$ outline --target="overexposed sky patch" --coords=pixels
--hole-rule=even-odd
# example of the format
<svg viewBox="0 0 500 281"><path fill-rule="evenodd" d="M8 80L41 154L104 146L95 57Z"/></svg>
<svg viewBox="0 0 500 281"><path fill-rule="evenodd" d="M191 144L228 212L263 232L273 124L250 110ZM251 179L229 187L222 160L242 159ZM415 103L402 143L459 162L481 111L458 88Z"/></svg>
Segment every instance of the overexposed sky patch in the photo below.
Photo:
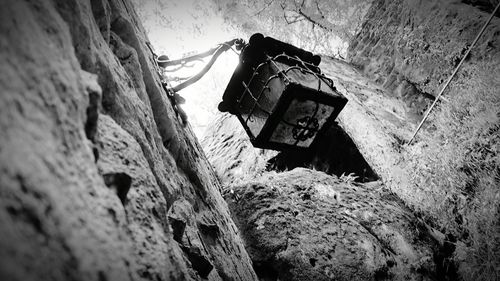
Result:
<svg viewBox="0 0 500 281"><path fill-rule="evenodd" d="M134 3L152 44L158 55L166 54L171 59L176 59L188 54L192 54L202 52L214 47L218 44L236 38L248 39L242 33L227 24L211 2L206 0L184 0L180 1L168 0L135 0ZM201 138L206 127L213 118L226 86L238 62L238 56L230 50L220 56L209 72L199 81L178 93L186 99L186 103L182 107L188 115L189 121L197 136ZM179 76L188 76L196 74L203 66L205 62L197 63L195 67L184 70ZM204 61L208 62L209 58Z"/></svg>

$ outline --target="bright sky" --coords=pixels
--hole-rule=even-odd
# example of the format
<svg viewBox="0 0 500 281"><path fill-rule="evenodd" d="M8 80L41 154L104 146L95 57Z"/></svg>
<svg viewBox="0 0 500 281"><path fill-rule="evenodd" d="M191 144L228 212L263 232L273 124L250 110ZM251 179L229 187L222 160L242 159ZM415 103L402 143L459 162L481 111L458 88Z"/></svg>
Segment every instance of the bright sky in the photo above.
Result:
<svg viewBox="0 0 500 281"><path fill-rule="evenodd" d="M185 54L202 52L214 47L218 44L236 38L242 38L247 40L246 36L226 24L220 15L215 12L215 8L211 2L206 0L184 0L180 1L166 0L133 0L152 44L158 55L166 54L171 59L181 58ZM238 62L238 56L230 50L221 55L206 75L196 83L178 92L186 99L186 103L182 107L188 115L190 123L197 136L201 138L206 127L213 119L225 88ZM194 75L204 64L199 62L196 68L186 69L187 73L178 76L187 76Z"/></svg>

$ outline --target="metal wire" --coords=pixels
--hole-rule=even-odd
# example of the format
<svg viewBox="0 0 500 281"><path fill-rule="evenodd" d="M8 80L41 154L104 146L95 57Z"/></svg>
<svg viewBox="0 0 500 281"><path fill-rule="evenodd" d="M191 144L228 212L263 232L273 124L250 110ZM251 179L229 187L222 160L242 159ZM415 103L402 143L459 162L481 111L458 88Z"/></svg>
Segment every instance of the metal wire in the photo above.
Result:
<svg viewBox="0 0 500 281"><path fill-rule="evenodd" d="M460 62L443 87L430 107L427 111L408 143L409 146L414 139L424 123L428 117L430 113L447 87L458 71L469 54L472 49L479 39L484 32L487 26L490 22L498 10L500 6L500 2L499 2L487 21L485 23L480 31L463 57Z"/></svg>

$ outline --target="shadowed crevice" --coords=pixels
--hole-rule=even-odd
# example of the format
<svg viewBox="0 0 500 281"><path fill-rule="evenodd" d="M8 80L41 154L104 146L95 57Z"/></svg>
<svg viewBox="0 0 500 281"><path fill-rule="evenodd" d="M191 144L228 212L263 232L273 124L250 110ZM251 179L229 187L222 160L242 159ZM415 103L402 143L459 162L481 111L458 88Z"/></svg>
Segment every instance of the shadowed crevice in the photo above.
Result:
<svg viewBox="0 0 500 281"><path fill-rule="evenodd" d="M109 174L104 174L103 177L105 183L109 188L114 189L118 197L123 205L125 206L127 202L127 195L130 189L132 181L132 179L128 174L124 173L107 173Z"/></svg>

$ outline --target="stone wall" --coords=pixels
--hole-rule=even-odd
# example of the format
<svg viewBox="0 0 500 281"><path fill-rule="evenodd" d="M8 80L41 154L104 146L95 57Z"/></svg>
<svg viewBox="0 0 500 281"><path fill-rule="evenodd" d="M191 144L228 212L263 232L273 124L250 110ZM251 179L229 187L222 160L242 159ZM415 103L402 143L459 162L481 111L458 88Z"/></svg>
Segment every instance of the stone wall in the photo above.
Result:
<svg viewBox="0 0 500 281"><path fill-rule="evenodd" d="M129 0L55 0L29 1L8 0L2 2L0 10L0 127L2 132L0 136L0 280L256 280L256 276L225 203L219 193L220 186L192 132L188 127L183 127L161 86L148 41Z"/></svg>

